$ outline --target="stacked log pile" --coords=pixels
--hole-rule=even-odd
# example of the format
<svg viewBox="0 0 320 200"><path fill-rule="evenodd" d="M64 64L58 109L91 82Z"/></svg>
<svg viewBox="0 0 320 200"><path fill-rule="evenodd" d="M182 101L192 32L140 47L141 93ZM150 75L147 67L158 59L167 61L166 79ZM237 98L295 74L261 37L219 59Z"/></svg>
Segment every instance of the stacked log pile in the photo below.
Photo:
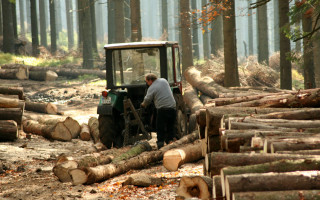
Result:
<svg viewBox="0 0 320 200"><path fill-rule="evenodd" d="M280 90L270 88L244 87L222 88L208 77L202 77L199 71L191 66L185 73L186 79L191 86L188 90L195 92L192 100L185 101L196 116L204 161L204 176L212 178L212 184L206 186L195 184L187 179L181 180L178 191L190 191L180 194L188 199L192 196L192 188L212 188L210 194L213 199L241 200L250 199L307 199L320 198L320 165L320 88L296 91ZM202 107L192 107L196 105L187 102L198 102L199 100L203 103ZM205 98L200 97L205 94Z"/></svg>

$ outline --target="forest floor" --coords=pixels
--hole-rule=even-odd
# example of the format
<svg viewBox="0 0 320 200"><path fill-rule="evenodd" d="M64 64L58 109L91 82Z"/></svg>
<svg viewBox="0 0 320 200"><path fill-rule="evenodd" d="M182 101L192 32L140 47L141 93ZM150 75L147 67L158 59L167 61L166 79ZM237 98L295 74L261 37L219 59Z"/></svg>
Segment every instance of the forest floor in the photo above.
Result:
<svg viewBox="0 0 320 200"><path fill-rule="evenodd" d="M44 200L49 199L61 200L84 199L92 200L105 199L176 199L177 194L175 192L181 177L192 175L203 175L202 160L197 163L184 164L177 172L169 172L163 167L161 162L155 163L140 170L132 170L127 173L107 180L103 182L90 185L80 185L74 186L70 183L61 183L53 173L52 169L58 156L63 153L68 156L75 157L93 152L93 142L74 139L70 142L50 141L40 136L35 135L31 135L31 138L27 138L24 132L20 131L19 139L13 142L0 142L0 199L11 200L32 200L39 199ZM42 114L25 111L24 115L36 119L40 117L49 118L65 117L70 116L77 120L80 124L88 121L89 117L97 117L97 107L99 100L99 96L106 83L100 80L100 84L95 84L91 81L71 81L59 78L56 82L41 82L29 80L18 81L18 85L23 87L27 97L33 101L47 101L54 102L60 111L64 112L64 116ZM163 185L159 186L141 187L131 186L133 185L121 186L128 176L135 173L145 173L155 177L161 177L163 181ZM0 85L12 84L17 85L17 80L2 80Z"/></svg>

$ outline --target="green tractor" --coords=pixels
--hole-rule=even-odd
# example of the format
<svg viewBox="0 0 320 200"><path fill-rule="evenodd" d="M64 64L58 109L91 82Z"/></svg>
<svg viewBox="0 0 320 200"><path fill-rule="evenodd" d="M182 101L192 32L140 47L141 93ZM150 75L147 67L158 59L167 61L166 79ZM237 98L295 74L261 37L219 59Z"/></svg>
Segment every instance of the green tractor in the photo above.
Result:
<svg viewBox="0 0 320 200"><path fill-rule="evenodd" d="M156 110L153 104L145 108L139 108L147 91L147 86L145 82L145 74L149 73L153 73L160 77L167 79L171 87L177 106L177 115L175 127L178 139L187 133L187 117L185 105L182 96L181 72L179 46L177 42L159 41L156 42L145 42L123 43L112 44L104 46L106 55L107 87L102 93L98 107L100 137L101 141L107 148L116 147L120 147L132 144L143 139L151 139L151 132L155 132L155 124L157 115Z"/></svg>

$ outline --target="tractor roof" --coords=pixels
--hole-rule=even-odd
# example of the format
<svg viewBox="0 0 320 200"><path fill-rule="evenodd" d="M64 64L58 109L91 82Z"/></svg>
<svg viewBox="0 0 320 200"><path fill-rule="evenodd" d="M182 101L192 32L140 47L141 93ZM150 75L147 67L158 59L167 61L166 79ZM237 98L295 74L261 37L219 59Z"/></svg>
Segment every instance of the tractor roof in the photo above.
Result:
<svg viewBox="0 0 320 200"><path fill-rule="evenodd" d="M147 41L145 42L138 42L122 43L108 44L103 47L106 49L114 49L131 48L135 48L152 47L156 47L170 45L178 44L177 42L169 41Z"/></svg>

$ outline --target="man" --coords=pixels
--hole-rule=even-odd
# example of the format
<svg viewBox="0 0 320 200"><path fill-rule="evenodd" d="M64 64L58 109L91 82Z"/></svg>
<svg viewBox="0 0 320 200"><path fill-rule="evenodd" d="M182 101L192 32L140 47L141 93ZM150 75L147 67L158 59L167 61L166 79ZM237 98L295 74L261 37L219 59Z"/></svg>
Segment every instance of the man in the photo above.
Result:
<svg viewBox="0 0 320 200"><path fill-rule="evenodd" d="M153 100L157 111L156 125L157 135L157 143L158 149L164 146L164 142L168 143L174 140L175 136L175 131L174 126L176 119L176 103L174 98L169 84L166 79L162 78L157 78L156 74L150 73L145 75L145 79L146 83L149 87L146 95L143 102L141 103L141 107L145 107L149 105Z"/></svg>

